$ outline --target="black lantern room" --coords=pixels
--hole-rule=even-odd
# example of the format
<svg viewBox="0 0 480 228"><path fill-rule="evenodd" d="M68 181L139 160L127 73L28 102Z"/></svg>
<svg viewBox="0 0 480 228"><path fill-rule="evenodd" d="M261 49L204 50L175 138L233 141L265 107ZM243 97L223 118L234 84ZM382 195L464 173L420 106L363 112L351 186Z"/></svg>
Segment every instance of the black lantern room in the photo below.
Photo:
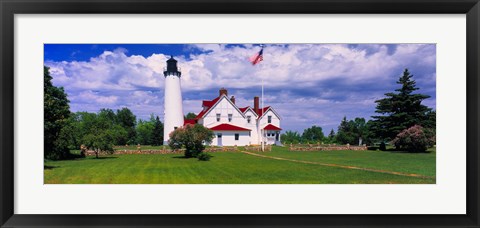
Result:
<svg viewBox="0 0 480 228"><path fill-rule="evenodd" d="M179 70L177 66L177 60L174 59L172 55L171 58L166 61L167 63L167 67L165 71L164 70L164 75L165 77L171 75L180 77L181 76L181 72Z"/></svg>

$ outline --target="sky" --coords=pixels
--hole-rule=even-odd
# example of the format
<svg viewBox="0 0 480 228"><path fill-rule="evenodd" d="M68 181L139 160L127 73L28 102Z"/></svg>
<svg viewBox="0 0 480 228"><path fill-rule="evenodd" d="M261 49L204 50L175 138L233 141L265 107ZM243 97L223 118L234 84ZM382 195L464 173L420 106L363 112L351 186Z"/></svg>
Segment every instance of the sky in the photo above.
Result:
<svg viewBox="0 0 480 228"><path fill-rule="evenodd" d="M436 110L436 44L267 44L264 49L262 62L254 66L247 60L262 48L257 44L44 44L44 64L49 67L53 80L53 84L64 88L70 101L71 112L83 111L98 112L101 108L120 109L127 106L139 119L149 119L151 114L158 115L163 120L164 104L164 81L163 70L166 65L166 61L172 54L178 61L178 66L182 72L181 81L184 113L201 111L202 100L210 100L218 97L218 90L223 87L227 88L229 96L235 96L238 107L253 106L253 97L261 95L262 79L264 83L264 106L271 106L280 114L282 131L292 130L302 133L304 129L314 125L322 127L326 136L333 128L335 132L344 116L349 120L360 116L368 120L375 114L376 100L384 98L384 94L399 88L396 82L406 67L410 71L419 88L417 92L431 96L422 103Z"/></svg>

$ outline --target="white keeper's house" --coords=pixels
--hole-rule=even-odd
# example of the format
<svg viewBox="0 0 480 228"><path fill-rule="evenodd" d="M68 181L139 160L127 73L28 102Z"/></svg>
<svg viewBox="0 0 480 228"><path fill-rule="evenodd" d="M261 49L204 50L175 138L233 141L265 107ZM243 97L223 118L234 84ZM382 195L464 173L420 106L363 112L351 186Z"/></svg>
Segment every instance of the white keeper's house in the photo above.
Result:
<svg viewBox="0 0 480 228"><path fill-rule="evenodd" d="M202 109L194 119L184 119L182 125L193 124L200 124L210 129L214 132L215 136L211 144L215 146L230 146L261 145L262 141L267 145L272 144L280 144L280 134L281 130L280 125L281 119L279 114L270 106L260 107L260 99L256 95L253 100L253 107L237 107L234 96L229 97L227 89L221 88L217 97L212 100L203 100L202 105ZM180 126L179 116L183 117L182 103L180 81L181 74L176 65L177 61L171 58L166 62L169 67L164 73L166 79L165 90L165 125L164 131L165 143L168 139L168 134L176 128ZM166 108L173 108L173 112ZM170 79L167 77L174 77L174 80ZM172 101L177 104L174 105Z"/></svg>

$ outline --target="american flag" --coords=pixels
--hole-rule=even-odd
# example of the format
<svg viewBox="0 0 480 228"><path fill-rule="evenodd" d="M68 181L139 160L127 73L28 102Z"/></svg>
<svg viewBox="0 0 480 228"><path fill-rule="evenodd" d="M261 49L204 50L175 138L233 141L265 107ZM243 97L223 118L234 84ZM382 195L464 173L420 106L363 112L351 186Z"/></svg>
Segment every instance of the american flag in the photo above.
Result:
<svg viewBox="0 0 480 228"><path fill-rule="evenodd" d="M250 57L249 61L253 64L251 65L256 65L258 63L263 60L263 47L259 52L251 57Z"/></svg>

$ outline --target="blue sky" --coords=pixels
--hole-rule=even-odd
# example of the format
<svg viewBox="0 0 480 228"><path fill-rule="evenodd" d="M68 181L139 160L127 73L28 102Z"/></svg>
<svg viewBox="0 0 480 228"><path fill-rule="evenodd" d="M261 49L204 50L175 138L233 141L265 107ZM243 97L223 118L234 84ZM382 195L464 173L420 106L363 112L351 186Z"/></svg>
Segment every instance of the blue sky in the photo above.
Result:
<svg viewBox="0 0 480 228"><path fill-rule="evenodd" d="M396 82L406 67L413 74L421 93L432 96L423 103L436 109L436 48L434 44L268 44L264 50L264 61L253 67L247 59L261 49L258 44L77 44L44 44L44 64L50 67L54 85L65 87L72 112L81 111L96 112L101 108L118 109L124 107L131 109L138 118L145 119L152 113L163 118L164 86L163 68L168 57L172 55L178 60L178 64L182 71L182 89L185 113L190 112L198 113L201 109L201 100L214 99L218 94L218 88L225 87L236 99L238 106L253 106L253 97L261 95L261 81L264 80L265 106L273 106L282 117L282 129L302 132L306 128L314 125L321 126L326 134L332 129L336 130L343 116L352 119L356 117L371 118L375 110L375 100L383 98L384 94L398 88Z"/></svg>

